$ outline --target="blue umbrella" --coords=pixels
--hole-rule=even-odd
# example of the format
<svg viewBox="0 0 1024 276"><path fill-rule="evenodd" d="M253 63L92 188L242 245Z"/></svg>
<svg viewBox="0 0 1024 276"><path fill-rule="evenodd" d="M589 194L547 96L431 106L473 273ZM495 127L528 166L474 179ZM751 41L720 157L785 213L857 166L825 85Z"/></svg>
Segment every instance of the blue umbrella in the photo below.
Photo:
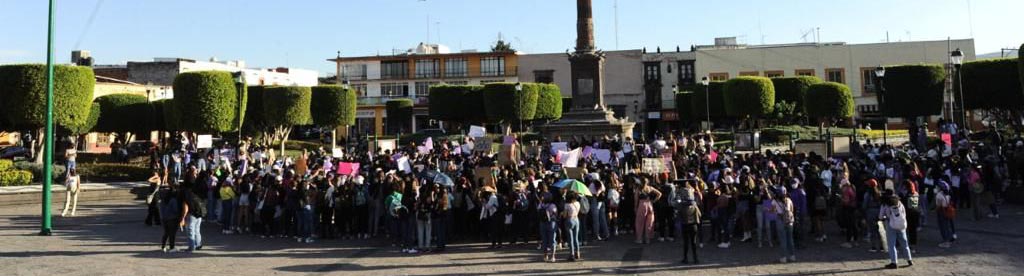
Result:
<svg viewBox="0 0 1024 276"><path fill-rule="evenodd" d="M434 178L433 181L436 185L437 184L448 187L452 187L455 185L450 177L443 173L437 173Z"/></svg>
<svg viewBox="0 0 1024 276"><path fill-rule="evenodd" d="M557 182L553 185L553 187L560 188L562 188L573 183L574 182L579 182L578 180L572 179L564 179Z"/></svg>

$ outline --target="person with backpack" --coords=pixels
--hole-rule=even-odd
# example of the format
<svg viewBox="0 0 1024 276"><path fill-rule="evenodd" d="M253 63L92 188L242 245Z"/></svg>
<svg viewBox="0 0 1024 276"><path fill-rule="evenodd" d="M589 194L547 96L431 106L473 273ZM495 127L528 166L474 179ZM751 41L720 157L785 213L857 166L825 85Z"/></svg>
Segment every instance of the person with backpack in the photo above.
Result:
<svg viewBox="0 0 1024 276"><path fill-rule="evenodd" d="M368 185L364 185L364 178L361 176L357 176L350 180L354 184L353 189L354 198L352 203L354 204L352 217L356 230L356 234L355 238L362 239L369 239L369 229L368 225L369 207Z"/></svg>
<svg viewBox="0 0 1024 276"><path fill-rule="evenodd" d="M840 181L840 209L837 220L844 233L844 241L840 246L844 248L849 248L856 247L858 239L859 229L857 221L857 198L855 189L849 181L848 173L844 172Z"/></svg>
<svg viewBox="0 0 1024 276"><path fill-rule="evenodd" d="M699 263L697 252L697 233L700 226L702 214L695 201L694 190L688 186L684 186L679 190L683 191L681 197L677 199L679 205L677 208L682 226L683 256L681 263L688 263L688 253L692 251L692 263L696 264Z"/></svg>
<svg viewBox="0 0 1024 276"><path fill-rule="evenodd" d="M222 212L220 218L220 222L222 226L222 234L232 234L234 229L233 220L233 211L234 201L236 194L233 184L233 178L229 177L222 181L219 191L219 199Z"/></svg>
<svg viewBox="0 0 1024 276"><path fill-rule="evenodd" d="M180 192L172 188L165 191L162 196L160 207L160 218L163 219L163 224L164 232L161 241L161 252L176 252L175 245L175 240L177 232L181 226L178 223L181 219L182 204L180 202Z"/></svg>
<svg viewBox="0 0 1024 276"><path fill-rule="evenodd" d="M421 252L427 252L431 249L432 229L432 218L435 207L435 200L432 187L428 185L421 191L416 206L416 235L418 243L418 250Z"/></svg>
<svg viewBox="0 0 1024 276"><path fill-rule="evenodd" d="M955 240L954 223L956 215L956 207L951 198L949 185L944 181L948 178L945 175L938 185L939 189L935 195L935 201L938 226L943 241L938 246L941 248L950 248Z"/></svg>
<svg viewBox="0 0 1024 276"><path fill-rule="evenodd" d="M194 187L184 187L187 189L183 191L184 198L182 202L181 220L179 221L178 226L185 229L189 240L188 252L193 252L202 249L201 225L203 217L207 215L207 209L205 209L205 204L202 200L202 196L196 192L203 189L194 189ZM193 188L191 193L188 188ZM199 183L197 186L203 185Z"/></svg>
<svg viewBox="0 0 1024 276"><path fill-rule="evenodd" d="M539 219L542 249L544 253L544 262L555 262L556 245L556 233L558 222L558 209L551 194L544 191L541 197L542 203L538 205Z"/></svg>
<svg viewBox="0 0 1024 276"><path fill-rule="evenodd" d="M441 252L446 249L449 223L451 223L450 216L451 205L452 197L446 188L440 185L436 185L434 188L435 203L432 215L433 215L433 222L434 230L433 232L436 238L436 245L435 252Z"/></svg>
<svg viewBox="0 0 1024 276"><path fill-rule="evenodd" d="M881 207L881 194L878 187L878 182L873 178L869 178L865 183L866 190L862 198L861 207L867 227L867 237L870 244L869 252L876 252L883 251L881 238L883 237L879 227L877 214L878 214Z"/></svg>
<svg viewBox="0 0 1024 276"><path fill-rule="evenodd" d="M528 220L528 215L530 207L529 192L526 188L526 182L518 182L513 187L512 222L513 229L510 245L514 245L516 241L521 239L524 244L528 243L528 231L530 224Z"/></svg>
<svg viewBox="0 0 1024 276"><path fill-rule="evenodd" d="M906 231L908 236L908 244L912 253L916 253L915 249L917 245L918 235L918 229L920 225L921 212L920 205L920 197L918 192L916 183L909 179L904 179L904 193L900 198L906 212L907 227Z"/></svg>
<svg viewBox="0 0 1024 276"><path fill-rule="evenodd" d="M811 229L811 233L818 236L814 239L818 242L825 242L827 239L827 235L824 229L824 220L828 212L828 199L829 195L828 190L824 183L824 180L817 176L811 176L808 180L807 192L808 196L808 205L810 210L810 214L812 222Z"/></svg>
<svg viewBox="0 0 1024 276"><path fill-rule="evenodd" d="M777 217L775 221L778 237L779 246L783 252L780 263L795 262L796 260L795 254L794 229L795 219L796 215L793 202L789 196L785 187L779 187L776 192L775 199L770 201L773 206L769 210L774 212Z"/></svg>
<svg viewBox="0 0 1024 276"><path fill-rule="evenodd" d="M879 220L885 225L887 236L887 248L889 253L890 263L884 268L889 269L897 269L898 254L898 250L905 250L908 267L913 265L911 253L907 238L908 218L904 205L899 201L899 197L891 190L886 190L886 194L883 198L884 203L878 215Z"/></svg>

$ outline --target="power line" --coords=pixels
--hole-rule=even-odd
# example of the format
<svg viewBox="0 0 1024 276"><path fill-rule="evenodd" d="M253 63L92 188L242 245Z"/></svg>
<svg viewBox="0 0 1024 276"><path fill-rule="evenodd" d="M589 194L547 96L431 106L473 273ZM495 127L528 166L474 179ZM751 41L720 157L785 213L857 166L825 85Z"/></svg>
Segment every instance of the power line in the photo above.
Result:
<svg viewBox="0 0 1024 276"><path fill-rule="evenodd" d="M74 45L73 49L79 49L81 43L84 39L91 27L97 14L101 7L104 0L98 0L95 5L89 16L82 32Z"/></svg>

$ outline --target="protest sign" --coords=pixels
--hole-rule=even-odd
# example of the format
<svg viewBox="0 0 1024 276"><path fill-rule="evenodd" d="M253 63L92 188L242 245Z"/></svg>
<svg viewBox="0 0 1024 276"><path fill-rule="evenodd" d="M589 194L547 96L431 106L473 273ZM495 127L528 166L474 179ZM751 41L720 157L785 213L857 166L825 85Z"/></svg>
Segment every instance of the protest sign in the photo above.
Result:
<svg viewBox="0 0 1024 276"><path fill-rule="evenodd" d="M206 148L210 148L213 146L212 139L212 135L198 135L197 140L197 148L203 149Z"/></svg>
<svg viewBox="0 0 1024 276"><path fill-rule="evenodd" d="M486 128L479 126L471 125L469 131L468 136L476 138L484 137L486 133Z"/></svg>

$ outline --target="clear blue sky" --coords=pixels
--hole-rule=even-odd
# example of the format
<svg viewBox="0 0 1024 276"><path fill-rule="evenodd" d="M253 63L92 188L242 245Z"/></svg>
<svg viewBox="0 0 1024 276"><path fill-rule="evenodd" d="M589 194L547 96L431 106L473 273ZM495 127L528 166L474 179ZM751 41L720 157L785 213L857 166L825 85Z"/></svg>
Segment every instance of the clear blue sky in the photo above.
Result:
<svg viewBox="0 0 1024 276"><path fill-rule="evenodd" d="M454 49L487 49L497 38L499 33L517 49L528 53L561 52L573 47L575 36L575 0L369 0L305 1L221 0L130 1L126 0L58 0L55 50L58 62L69 62L73 48L91 50L98 64L121 64L130 60L149 60L154 57L243 59L251 66L267 67L286 66L319 70L322 74L334 72L333 65L325 61L339 51L345 56L389 54L393 48L406 49L426 40L429 25L431 42L440 42ZM887 30L891 41L963 38L974 36L978 53L998 52L1003 47L1019 47L1024 40L1017 25L1024 0L973 0L968 14L968 0L775 0L727 0L705 1L675 0L619 0L618 49L656 48L673 51L676 45L711 44L714 37L739 36L740 42L749 44L802 42L802 33L820 27L821 40L864 43L885 41ZM42 0L0 0L0 47L0 63L45 62L46 22L47 4ZM607 50L616 49L613 0L594 0L597 47Z"/></svg>

